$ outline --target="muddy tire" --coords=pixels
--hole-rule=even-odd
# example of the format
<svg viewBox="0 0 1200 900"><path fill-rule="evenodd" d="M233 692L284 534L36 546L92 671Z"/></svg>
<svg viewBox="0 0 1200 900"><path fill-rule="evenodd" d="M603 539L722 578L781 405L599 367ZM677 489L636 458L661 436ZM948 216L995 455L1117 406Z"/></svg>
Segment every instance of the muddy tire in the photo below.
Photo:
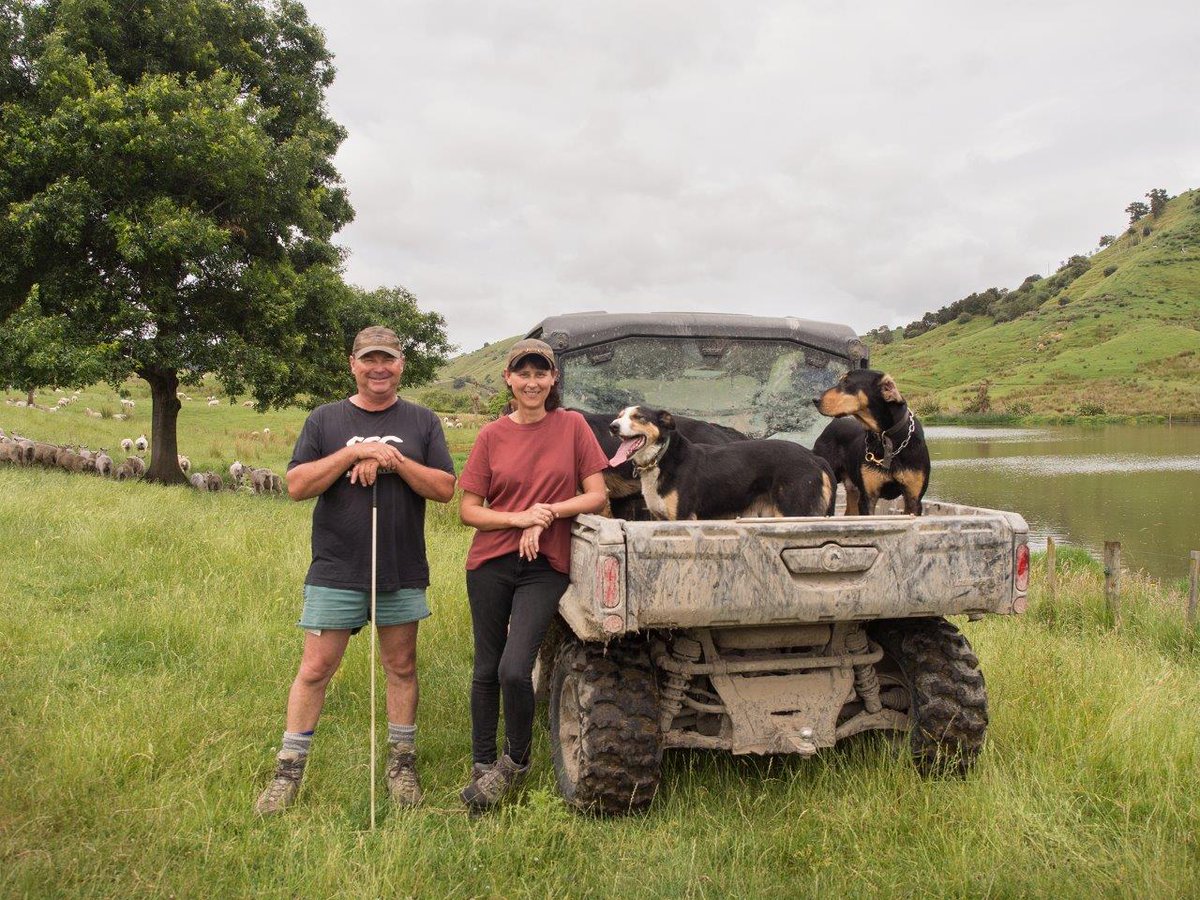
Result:
<svg viewBox="0 0 1200 900"><path fill-rule="evenodd" d="M535 701L539 703L549 699L554 662L567 630L560 617L556 615L551 621L541 643L532 674Z"/></svg>
<svg viewBox="0 0 1200 900"><path fill-rule="evenodd" d="M897 680L909 693L909 744L915 764L922 774L934 776L963 776L971 769L983 746L988 722L986 687L979 663L967 640L956 627L942 617L883 621L869 626L870 636L883 647L885 655L878 668L882 680Z"/></svg>
<svg viewBox="0 0 1200 900"><path fill-rule="evenodd" d="M561 646L555 660L549 701L549 727L557 786L567 803L579 810L596 814L619 815L644 811L658 790L661 772L662 744L658 724L657 689L645 644L615 641L607 645L587 643L568 638Z"/></svg>

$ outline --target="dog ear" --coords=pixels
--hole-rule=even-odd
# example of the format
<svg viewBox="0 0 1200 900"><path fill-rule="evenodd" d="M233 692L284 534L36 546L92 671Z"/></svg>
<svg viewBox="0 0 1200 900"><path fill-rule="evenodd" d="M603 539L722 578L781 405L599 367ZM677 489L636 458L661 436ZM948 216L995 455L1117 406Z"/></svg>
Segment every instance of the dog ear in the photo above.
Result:
<svg viewBox="0 0 1200 900"><path fill-rule="evenodd" d="M890 375L884 374L881 379L880 386L883 398L888 402L901 403L904 401L894 380Z"/></svg>
<svg viewBox="0 0 1200 900"><path fill-rule="evenodd" d="M660 412L659 419L660 428L664 431L675 430L675 423L673 417L670 412L664 410Z"/></svg>

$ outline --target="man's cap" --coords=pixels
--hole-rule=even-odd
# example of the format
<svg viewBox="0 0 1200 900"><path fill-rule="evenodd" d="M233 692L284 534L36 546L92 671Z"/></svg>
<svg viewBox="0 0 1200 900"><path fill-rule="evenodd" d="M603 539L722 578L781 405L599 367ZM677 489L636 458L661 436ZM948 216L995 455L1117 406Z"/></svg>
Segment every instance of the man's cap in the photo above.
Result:
<svg viewBox="0 0 1200 900"><path fill-rule="evenodd" d="M374 352L383 352L397 358L403 358L403 350L400 340L394 331L384 326L369 326L358 333L354 341L352 353L355 359L361 359L364 355Z"/></svg>
<svg viewBox="0 0 1200 900"><path fill-rule="evenodd" d="M515 343L509 350L506 363L506 369L511 370L515 362L524 356L531 355L539 356L547 362L551 369L557 368L554 352L548 344L538 339L532 338L526 338Z"/></svg>

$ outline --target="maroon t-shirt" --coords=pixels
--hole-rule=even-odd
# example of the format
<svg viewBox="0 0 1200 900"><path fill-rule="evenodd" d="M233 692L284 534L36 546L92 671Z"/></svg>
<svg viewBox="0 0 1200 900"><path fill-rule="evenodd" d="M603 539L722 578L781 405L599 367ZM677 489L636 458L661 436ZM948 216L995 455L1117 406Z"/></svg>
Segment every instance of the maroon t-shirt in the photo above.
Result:
<svg viewBox="0 0 1200 900"><path fill-rule="evenodd" d="M508 512L524 511L536 503L554 503L576 497L583 479L606 468L608 460L584 418L575 411L556 409L534 424L518 424L505 415L482 429L471 451L459 481L462 490L481 495L491 509ZM477 531L467 556L466 568L472 571L488 560L518 551L522 529L510 528L491 531ZM569 574L571 517L556 519L539 537L539 551L555 570Z"/></svg>

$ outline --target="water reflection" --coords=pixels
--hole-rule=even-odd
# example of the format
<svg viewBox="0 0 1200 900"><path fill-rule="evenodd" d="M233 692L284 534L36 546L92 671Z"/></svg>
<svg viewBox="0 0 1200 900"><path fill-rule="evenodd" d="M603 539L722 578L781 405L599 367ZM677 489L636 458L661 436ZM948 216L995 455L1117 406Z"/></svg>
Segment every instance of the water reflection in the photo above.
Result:
<svg viewBox="0 0 1200 900"><path fill-rule="evenodd" d="M1186 576L1188 551L1200 548L1200 426L1107 426L1103 427L1049 427L1040 429L936 427L926 429L934 467L928 496L938 499L1020 512L1030 525L1032 547L1044 549L1047 534L1057 541L1080 546L1097 556L1105 540L1121 540L1125 564L1172 580Z"/></svg>

